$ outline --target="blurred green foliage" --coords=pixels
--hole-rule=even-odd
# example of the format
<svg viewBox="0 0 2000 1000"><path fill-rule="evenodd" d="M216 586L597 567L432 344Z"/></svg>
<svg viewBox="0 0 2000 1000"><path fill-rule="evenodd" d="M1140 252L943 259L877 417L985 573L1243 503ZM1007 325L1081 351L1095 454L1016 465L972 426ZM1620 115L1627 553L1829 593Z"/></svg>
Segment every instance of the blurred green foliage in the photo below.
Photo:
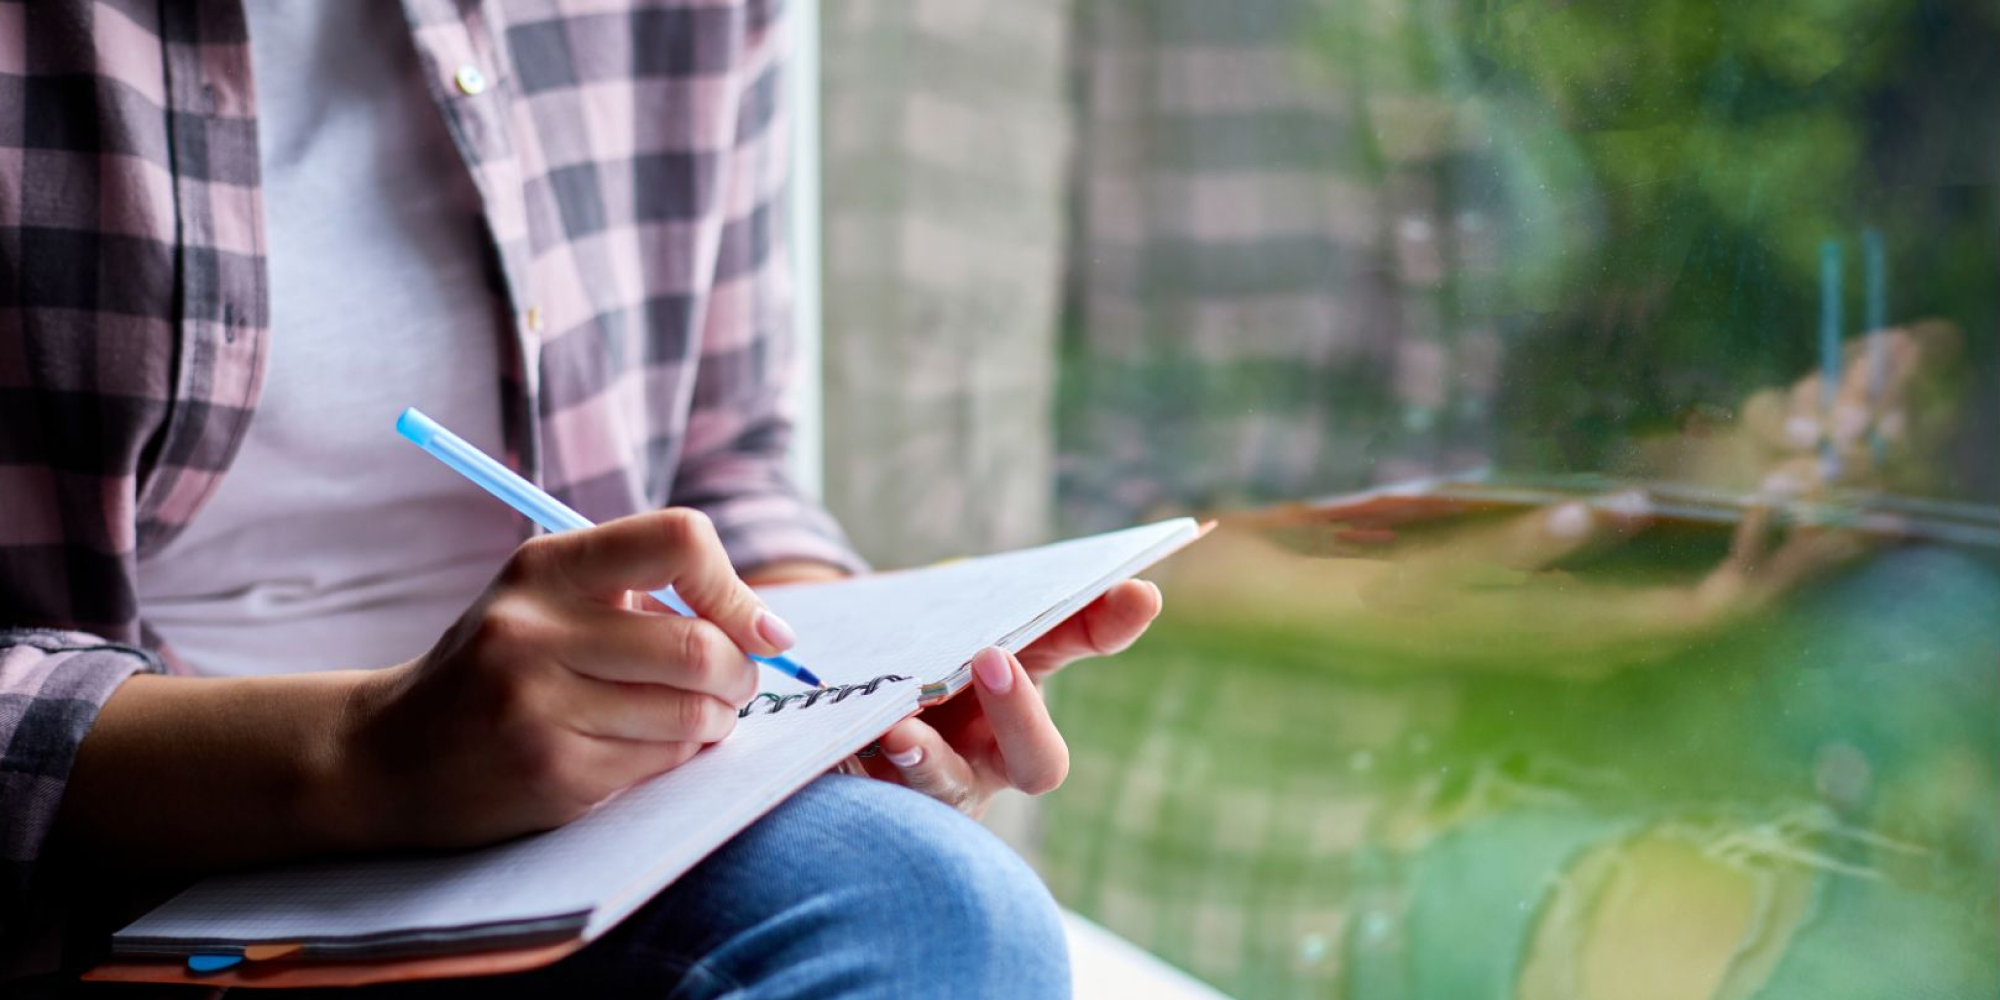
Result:
<svg viewBox="0 0 2000 1000"><path fill-rule="evenodd" d="M1498 431L1503 465L1546 471L1607 468L1631 435L1662 429L1699 405L1732 405L1760 386L1791 383L1815 362L1821 241L1847 242L1846 333L1858 333L1864 313L1858 237L1866 227L1883 232L1888 253L1888 320L1944 317L1966 332L1972 371L1992 369L1996 342L2000 164L2000 5L1964 0L1654 0L1638 3L1579 3L1551 0L1320 0L1304 70L1329 75L1370 124L1365 155L1377 177L1428 170L1457 209L1490 213L1504 242L1496 269L1458 268L1449 301L1459 317L1496 320L1509 337ZM1438 120L1448 136L1432 145L1400 143L1416 119Z"/></svg>

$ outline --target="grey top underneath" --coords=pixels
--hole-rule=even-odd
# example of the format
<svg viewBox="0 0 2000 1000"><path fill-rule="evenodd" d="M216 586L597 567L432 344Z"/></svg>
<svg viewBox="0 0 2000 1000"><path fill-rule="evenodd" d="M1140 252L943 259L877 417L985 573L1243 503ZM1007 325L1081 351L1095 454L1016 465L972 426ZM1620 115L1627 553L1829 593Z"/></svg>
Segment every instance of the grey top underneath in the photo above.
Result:
<svg viewBox="0 0 2000 1000"><path fill-rule="evenodd" d="M403 407L416 405L490 453L502 448L498 383L506 327L479 229L479 197L428 94L398 4L378 2L311 3L251 0L246 4L258 101L273 330L261 400L239 456L210 502L182 536L140 565L140 607L183 660L203 673L242 674L388 665L420 654L470 601L526 531L518 516L395 435L392 422Z"/></svg>

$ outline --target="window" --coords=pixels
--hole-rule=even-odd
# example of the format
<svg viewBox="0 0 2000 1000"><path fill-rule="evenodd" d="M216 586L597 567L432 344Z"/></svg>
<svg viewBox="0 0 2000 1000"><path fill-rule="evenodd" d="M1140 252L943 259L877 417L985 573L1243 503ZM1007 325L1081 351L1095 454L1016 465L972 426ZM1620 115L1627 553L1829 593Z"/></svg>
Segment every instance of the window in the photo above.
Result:
<svg viewBox="0 0 2000 1000"><path fill-rule="evenodd" d="M1648 0L1635 4L1452 0L1036 0L999 4L849 2L822 8L828 492L865 549L893 565L1194 511L1221 519L1215 534L1159 571L1170 609L1148 638L1114 663L1078 665L1050 686L1075 759L1069 785L1041 801L1027 842L1060 901L1238 997L1991 996L1995 975L2000 675L2000 482L1988 453L1999 419L2000 11L1950 0ZM1400 484L1367 504L1327 498Z"/></svg>

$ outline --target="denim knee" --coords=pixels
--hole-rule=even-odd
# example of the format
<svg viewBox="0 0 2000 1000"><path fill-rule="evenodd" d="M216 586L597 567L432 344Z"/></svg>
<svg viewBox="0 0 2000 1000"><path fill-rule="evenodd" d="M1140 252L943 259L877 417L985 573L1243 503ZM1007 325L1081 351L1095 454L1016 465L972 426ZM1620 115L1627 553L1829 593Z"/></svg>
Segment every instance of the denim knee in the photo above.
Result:
<svg viewBox="0 0 2000 1000"><path fill-rule="evenodd" d="M936 961L948 952L969 960L983 955L992 967L1010 970L1051 957L1067 960L1058 909L1039 876L1015 852L985 828L955 810L925 796L881 781L845 778L819 783L812 792L839 800L840 808L865 817L864 828L877 842L864 851L872 860L855 862L855 871L865 871L875 884L869 909L886 931L893 930L925 960Z"/></svg>
<svg viewBox="0 0 2000 1000"><path fill-rule="evenodd" d="M913 968L932 970L956 988L929 995L1026 997L1068 995L1067 951L1058 911L1041 879L1015 852L978 823L933 799L897 786L866 778L831 776L815 782L798 797L796 824L779 823L769 834L811 838L821 890L848 902L847 917L869 929L870 946Z"/></svg>
<svg viewBox="0 0 2000 1000"><path fill-rule="evenodd" d="M836 775L819 779L728 845L663 900L669 913L705 913L704 942L689 981L728 984L711 994L735 997L955 997L1068 997L1070 968L1058 910L1037 874L1007 846L967 816L917 793L873 779ZM675 996L706 993L694 987Z"/></svg>
<svg viewBox="0 0 2000 1000"><path fill-rule="evenodd" d="M1034 1000L1070 996L1066 943L1056 906L1038 877L1013 851L971 819L918 793L872 779L835 775L820 778L705 860L593 945L553 965L512 976L376 986L365 995L416 1000L508 1000L554 996L680 1000Z"/></svg>

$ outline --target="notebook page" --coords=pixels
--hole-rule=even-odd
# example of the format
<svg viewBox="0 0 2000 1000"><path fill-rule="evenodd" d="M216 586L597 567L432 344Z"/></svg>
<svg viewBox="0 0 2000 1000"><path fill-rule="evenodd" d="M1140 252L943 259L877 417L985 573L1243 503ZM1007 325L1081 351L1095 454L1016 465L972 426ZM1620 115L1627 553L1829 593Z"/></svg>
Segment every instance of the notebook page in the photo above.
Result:
<svg viewBox="0 0 2000 1000"><path fill-rule="evenodd" d="M368 954L388 953L399 944L437 946L519 923L547 930L584 929L592 911L608 901L629 901L628 913L778 802L915 710L916 683L881 684L873 694L742 719L733 736L666 775L625 791L573 823L549 832L467 852L417 857L307 864L204 880L116 934L115 951L185 953L191 946L273 942L313 942L318 954L338 954L341 940ZM622 913L593 925L608 926Z"/></svg>
<svg viewBox="0 0 2000 1000"><path fill-rule="evenodd" d="M982 648L1001 643L1017 649L1029 626L1047 616L1044 628L1062 620L1049 611L1077 607L1199 532L1194 521L1182 518L1029 549L828 583L772 588L762 593L768 605L795 628L800 641L788 654L830 684L863 681L886 672L912 676L929 683L947 679Z"/></svg>

